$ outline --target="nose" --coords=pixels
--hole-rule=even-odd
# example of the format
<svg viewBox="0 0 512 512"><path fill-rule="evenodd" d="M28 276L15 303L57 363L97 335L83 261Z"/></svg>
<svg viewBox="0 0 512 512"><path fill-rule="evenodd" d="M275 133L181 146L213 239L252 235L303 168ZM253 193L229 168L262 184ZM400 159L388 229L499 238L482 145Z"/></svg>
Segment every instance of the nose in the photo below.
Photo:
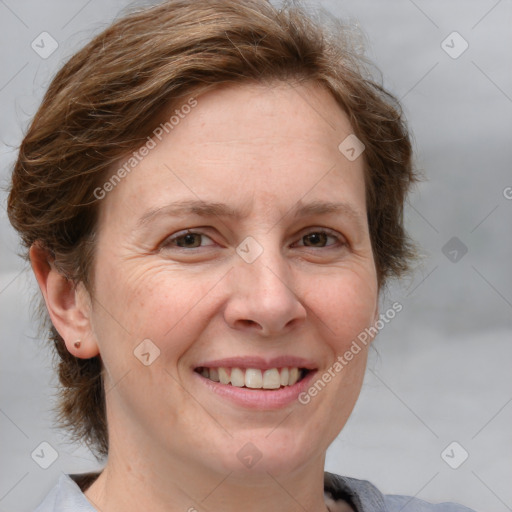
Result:
<svg viewBox="0 0 512 512"><path fill-rule="evenodd" d="M270 251L267 247L255 261L249 263L242 258L235 254L235 267L230 273L230 295L224 312L225 320L231 328L246 331L263 337L282 336L299 325L306 317L307 312L297 293L293 271L286 260L278 249Z"/></svg>

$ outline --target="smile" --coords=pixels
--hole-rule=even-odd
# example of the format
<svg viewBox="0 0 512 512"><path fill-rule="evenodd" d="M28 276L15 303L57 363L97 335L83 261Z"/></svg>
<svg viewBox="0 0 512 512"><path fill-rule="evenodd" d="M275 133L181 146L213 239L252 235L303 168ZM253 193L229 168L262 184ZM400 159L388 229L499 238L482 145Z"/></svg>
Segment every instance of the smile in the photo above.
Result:
<svg viewBox="0 0 512 512"><path fill-rule="evenodd" d="M305 377L309 371L307 368L291 367L273 368L262 370L257 368L221 367L199 367L194 370L210 381L241 388L242 387L253 389L266 389L273 390L294 385Z"/></svg>

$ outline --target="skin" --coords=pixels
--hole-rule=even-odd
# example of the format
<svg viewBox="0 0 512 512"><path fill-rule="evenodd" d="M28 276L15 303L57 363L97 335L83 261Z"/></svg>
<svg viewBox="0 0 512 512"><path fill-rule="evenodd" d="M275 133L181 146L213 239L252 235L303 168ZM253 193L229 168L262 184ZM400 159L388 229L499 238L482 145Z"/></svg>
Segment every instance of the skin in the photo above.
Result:
<svg viewBox="0 0 512 512"><path fill-rule="evenodd" d="M100 354L104 364L110 452L105 469L84 495L102 512L151 510L161 512L194 510L251 511L325 511L323 476L326 450L344 426L359 395L366 365L366 347L306 406L297 402L278 410L252 410L238 406L211 392L191 371L202 361L237 355L271 357L287 354L314 360L320 377L349 347L358 334L378 319L377 277L366 218L363 157L349 162L337 147L352 131L348 118L328 92L314 83L297 86L276 82L273 86L248 84L220 87L197 97L198 105L101 201L93 296L80 284L75 289L54 268L36 244L31 251L32 264L52 320L73 355L84 358ZM192 215L151 217L141 229L136 224L147 211L182 199L218 201L247 212L245 219L202 217ZM315 200L349 203L358 213L361 223L343 213L317 214L295 219L288 213L299 201L305 204ZM146 367L134 355L134 349L146 338L160 348L160 356ZM236 253L237 246L250 235L264 250L250 265ZM262 457L251 469L242 465L236 454L248 441L256 446ZM168 241L172 235L190 228L200 234L187 241ZM336 237L306 236L326 229L333 231ZM73 346L77 339L83 340L79 350Z"/></svg>

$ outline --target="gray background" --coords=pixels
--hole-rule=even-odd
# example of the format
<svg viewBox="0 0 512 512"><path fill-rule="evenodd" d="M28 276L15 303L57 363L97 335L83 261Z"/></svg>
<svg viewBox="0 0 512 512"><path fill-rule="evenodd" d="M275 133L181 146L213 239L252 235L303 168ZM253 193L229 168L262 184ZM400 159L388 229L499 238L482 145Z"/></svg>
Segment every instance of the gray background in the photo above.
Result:
<svg viewBox="0 0 512 512"><path fill-rule="evenodd" d="M511 235L512 200L506 198L507 187L512 187L512 78L510 53L512 46L512 5L510 0L412 1L310 1L310 5L320 4L339 16L359 23L367 36L368 54L382 71L385 85L402 100L414 137L418 165L428 179L416 188L406 209L407 228L421 246L425 257L413 278L391 287L383 299L382 312L396 299L404 305L403 311L381 331L371 355L362 394L350 420L328 452L326 470L369 480L386 493L415 495L429 501L456 501L480 511L501 512L512 510L512 371L512 306ZM76 473L100 468L86 448L68 443L62 432L52 427L51 407L56 381L29 309L36 282L16 255L18 241L5 216L5 194L3 190L0 225L1 247L0 299L1 322L0 455L0 511L28 511L37 505L63 472ZM124 1L0 0L0 102L1 178L4 189L22 135L54 73L72 53L109 24L129 2ZM31 459L31 453L45 440L58 452L58 459L45 471ZM44 60L30 46L42 31L48 31L60 46L51 56ZM440 454L454 440L470 454L458 469L451 469ZM470 46L457 59L450 57L440 44L456 30ZM442 247L453 237L458 237L457 256ZM461 49L461 40L447 39L452 52ZM450 460L457 462L461 452L457 447ZM462 246L468 252L460 259Z"/></svg>

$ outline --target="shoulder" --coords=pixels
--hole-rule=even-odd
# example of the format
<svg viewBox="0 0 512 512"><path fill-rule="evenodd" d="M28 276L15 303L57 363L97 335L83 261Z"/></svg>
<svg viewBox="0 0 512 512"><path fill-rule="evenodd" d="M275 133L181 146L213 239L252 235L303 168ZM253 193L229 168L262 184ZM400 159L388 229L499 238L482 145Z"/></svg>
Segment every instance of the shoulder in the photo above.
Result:
<svg viewBox="0 0 512 512"><path fill-rule="evenodd" d="M65 474L61 474L57 483L49 492L41 503L33 512L96 512L85 496L77 483L73 480L72 475Z"/></svg>
<svg viewBox="0 0 512 512"><path fill-rule="evenodd" d="M423 500L414 497L397 495L386 495L385 500L388 512L410 511L411 512L475 512L474 510L462 505L451 502L446 502L435 504L429 503Z"/></svg>
<svg viewBox="0 0 512 512"><path fill-rule="evenodd" d="M411 496L393 495L385 495L379 491L375 485L368 481L334 474L325 471L324 476L324 487L325 493L331 497L334 501L346 502L350 504L356 512L469 512L476 512L464 506L453 503L445 503L433 504Z"/></svg>

